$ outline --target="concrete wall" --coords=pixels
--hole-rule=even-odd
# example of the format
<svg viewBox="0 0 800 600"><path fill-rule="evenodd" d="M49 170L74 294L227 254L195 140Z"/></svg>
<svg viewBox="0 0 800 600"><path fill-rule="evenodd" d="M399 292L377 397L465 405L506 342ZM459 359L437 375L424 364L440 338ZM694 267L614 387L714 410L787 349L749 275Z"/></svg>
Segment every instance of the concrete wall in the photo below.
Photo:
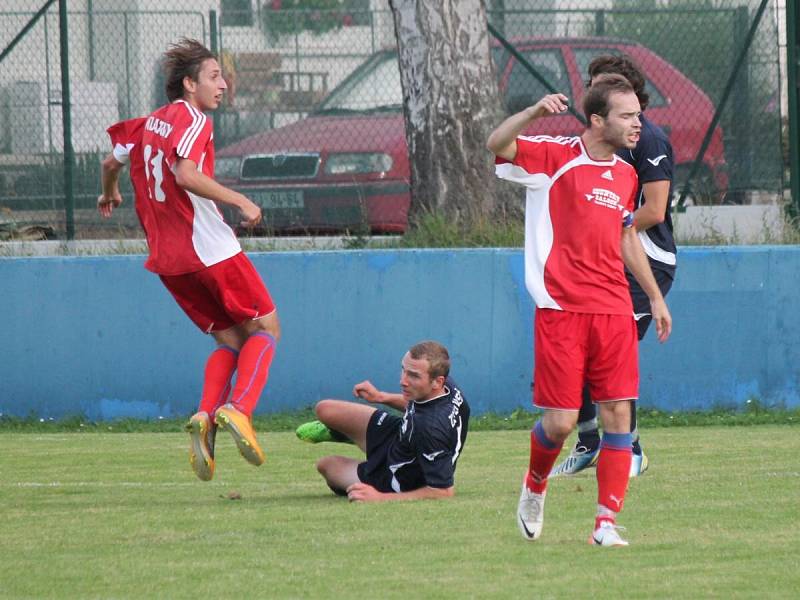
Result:
<svg viewBox="0 0 800 600"><path fill-rule="evenodd" d="M532 304L524 287L522 253L518 250L285 252L250 255L278 304L284 332L258 412L277 411L307 406L324 397L349 397L353 383L368 378L383 389L397 389L400 358L408 346L423 338L439 339L451 349L454 371L476 413L529 407L532 366ZM0 366L0 413L20 416L61 417L83 413L92 419L189 415L199 399L202 368L213 343L191 325L155 276L142 269L142 256L0 259L0 313L4 317ZM800 292L800 247L728 247L681 249L679 278L668 299L675 319L674 335L665 346L654 341L652 330L642 345L642 404L669 410L741 405L753 396L768 404L799 405L800 364L798 296Z"/></svg>

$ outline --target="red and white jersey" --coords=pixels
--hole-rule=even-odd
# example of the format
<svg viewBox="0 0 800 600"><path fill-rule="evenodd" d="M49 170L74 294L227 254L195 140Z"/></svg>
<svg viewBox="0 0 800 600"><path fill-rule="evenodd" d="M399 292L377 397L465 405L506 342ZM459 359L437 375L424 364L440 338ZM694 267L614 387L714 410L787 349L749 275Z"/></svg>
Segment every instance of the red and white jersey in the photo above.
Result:
<svg viewBox="0 0 800 600"><path fill-rule="evenodd" d="M637 176L633 167L617 156L605 161L592 160L579 137L570 138L542 136L529 137L521 136L517 138L517 153L512 163L501 158L496 158L496 173L498 177L522 184L527 188L525 226L525 274L526 286L538 307L584 313L631 315L633 311L621 254L622 227L633 227L633 206L637 185Z"/></svg>
<svg viewBox="0 0 800 600"><path fill-rule="evenodd" d="M174 175L178 158L189 159L195 162L199 171L212 178L214 174L214 153L212 125L206 115L182 99L157 109L149 116L120 122L107 129L113 145L113 155L119 162L130 163L130 175L136 198L136 211L146 235L150 253L144 267L161 275L177 275L197 271L220 262L241 252L240 244L213 201L196 195L178 186Z"/></svg>

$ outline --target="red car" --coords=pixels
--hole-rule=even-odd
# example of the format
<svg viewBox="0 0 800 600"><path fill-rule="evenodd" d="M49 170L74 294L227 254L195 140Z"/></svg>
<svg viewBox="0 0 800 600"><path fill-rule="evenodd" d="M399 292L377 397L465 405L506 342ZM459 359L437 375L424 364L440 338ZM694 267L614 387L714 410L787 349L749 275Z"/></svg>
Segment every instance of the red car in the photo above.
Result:
<svg viewBox="0 0 800 600"><path fill-rule="evenodd" d="M410 173L402 110L402 93L395 50L376 52L331 92L314 113L290 125L254 135L221 149L216 156L217 179L242 192L262 207L266 227L273 232L334 232L361 230L376 233L402 233L407 225ZM574 106L580 106L588 64L597 54L630 54L646 73L650 102L646 116L667 131L673 146L678 182L686 177L715 110L707 95L673 66L640 44L605 38L515 39L514 46L553 87L571 97ZM507 112L514 113L535 102L549 91L500 45L492 48ZM717 128L704 158L700 175L692 188L707 186L723 191L727 186L721 129ZM582 125L573 115L559 115L537 121L528 133L572 135L582 132Z"/></svg>

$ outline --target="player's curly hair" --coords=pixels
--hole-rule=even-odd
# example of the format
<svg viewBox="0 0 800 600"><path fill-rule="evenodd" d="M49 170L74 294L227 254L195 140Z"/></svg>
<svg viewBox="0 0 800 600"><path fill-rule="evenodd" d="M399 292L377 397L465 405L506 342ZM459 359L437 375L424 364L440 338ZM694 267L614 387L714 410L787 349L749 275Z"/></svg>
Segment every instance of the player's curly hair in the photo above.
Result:
<svg viewBox="0 0 800 600"><path fill-rule="evenodd" d="M202 63L208 59L217 59L213 53L197 40L182 37L176 44L171 44L168 50L163 54L163 69L165 77L165 91L170 102L183 97L184 92L183 81L186 76L197 82Z"/></svg>
<svg viewBox="0 0 800 600"><path fill-rule="evenodd" d="M649 95L645 90L645 79L642 71L633 58L627 55L601 55L594 58L588 67L588 75L589 79L586 83L586 88L590 87L592 80L599 75L604 74L616 74L621 75L629 81L640 102L641 110L644 111L649 103Z"/></svg>
<svg viewBox="0 0 800 600"><path fill-rule="evenodd" d="M602 74L596 78L594 82L588 89L583 99L583 110L587 123L591 123L591 115L598 115L606 119L610 110L609 98L612 93L630 93L634 91L632 86L628 80L621 75L613 74Z"/></svg>
<svg viewBox="0 0 800 600"><path fill-rule="evenodd" d="M443 345L435 341L428 340L416 344L409 349L409 354L411 358L416 360L423 359L427 360L429 364L429 368L428 372L431 379L441 376L448 377L450 369L450 359L448 351Z"/></svg>

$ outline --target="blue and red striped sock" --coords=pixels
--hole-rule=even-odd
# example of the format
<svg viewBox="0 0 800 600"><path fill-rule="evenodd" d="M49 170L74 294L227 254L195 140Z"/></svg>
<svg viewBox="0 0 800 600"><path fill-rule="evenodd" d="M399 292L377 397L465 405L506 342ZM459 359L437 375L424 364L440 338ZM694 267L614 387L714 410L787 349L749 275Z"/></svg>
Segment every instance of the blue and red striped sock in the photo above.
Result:
<svg viewBox="0 0 800 600"><path fill-rule="evenodd" d="M596 471L598 486L598 504L604 506L615 513L621 512L629 480L632 455L632 433L610 433L604 432L602 438Z"/></svg>
<svg viewBox="0 0 800 600"><path fill-rule="evenodd" d="M535 493L542 493L546 490L548 477L564 443L555 443L547 437L541 421L537 421L531 432L531 446L529 468L526 480L526 485L529 490Z"/></svg>

